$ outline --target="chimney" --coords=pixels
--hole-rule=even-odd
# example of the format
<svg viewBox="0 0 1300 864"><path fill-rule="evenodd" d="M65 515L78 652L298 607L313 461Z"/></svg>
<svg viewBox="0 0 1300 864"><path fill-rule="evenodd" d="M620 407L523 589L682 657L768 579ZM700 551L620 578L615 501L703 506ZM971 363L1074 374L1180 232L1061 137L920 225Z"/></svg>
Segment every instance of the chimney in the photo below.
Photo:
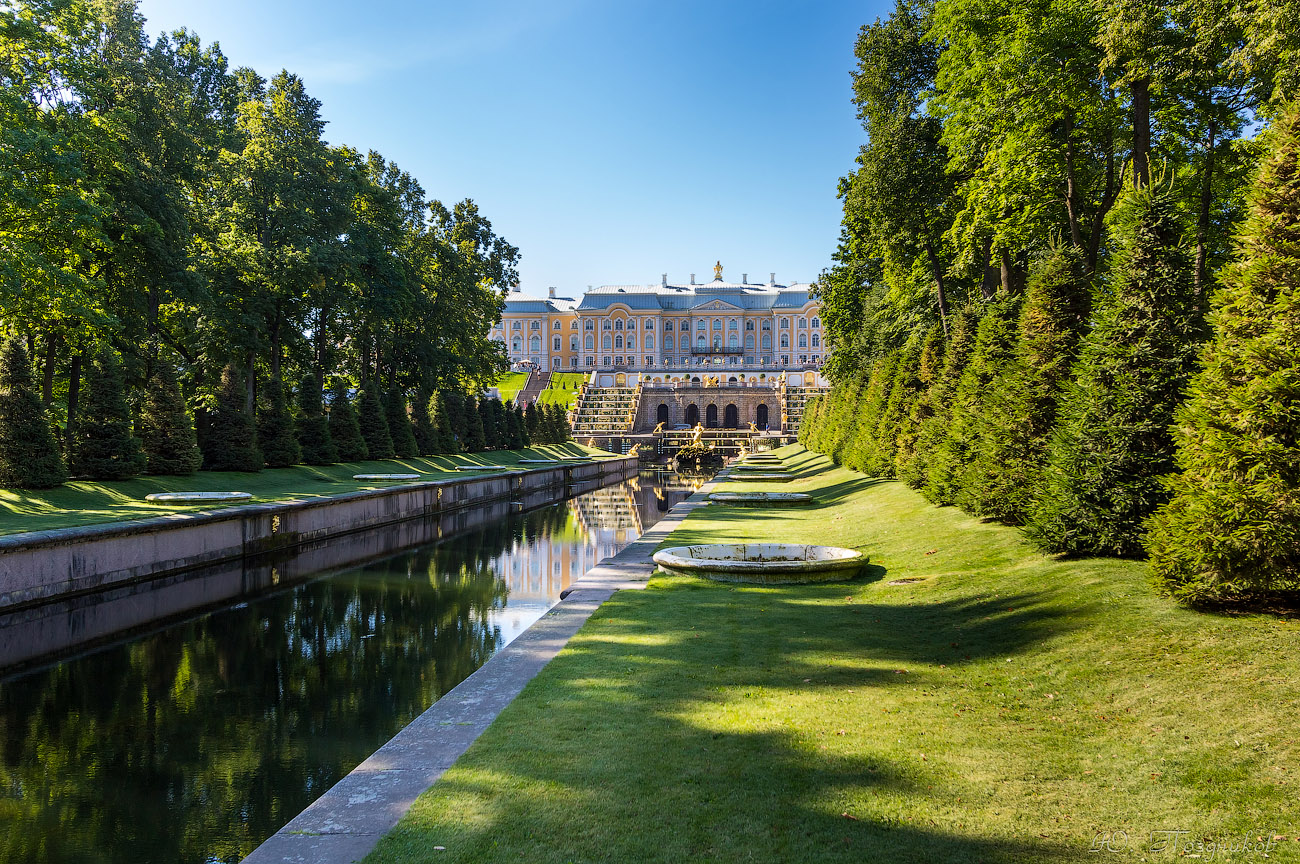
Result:
<svg viewBox="0 0 1300 864"><path fill-rule="evenodd" d="M667 288L667 273L663 273L661 279L661 286Z"/></svg>
<svg viewBox="0 0 1300 864"><path fill-rule="evenodd" d="M690 282L691 286L696 284L695 274L693 273L691 274L690 275Z"/></svg>
<svg viewBox="0 0 1300 864"><path fill-rule="evenodd" d="M557 289L553 286L548 288L548 295L550 299L556 299L556 293Z"/></svg>
<svg viewBox="0 0 1300 864"><path fill-rule="evenodd" d="M776 283L775 278L775 274L773 271L770 275L770 286L775 288Z"/></svg>
<svg viewBox="0 0 1300 864"><path fill-rule="evenodd" d="M743 274L742 275L742 284L748 284L747 275L747 273Z"/></svg>

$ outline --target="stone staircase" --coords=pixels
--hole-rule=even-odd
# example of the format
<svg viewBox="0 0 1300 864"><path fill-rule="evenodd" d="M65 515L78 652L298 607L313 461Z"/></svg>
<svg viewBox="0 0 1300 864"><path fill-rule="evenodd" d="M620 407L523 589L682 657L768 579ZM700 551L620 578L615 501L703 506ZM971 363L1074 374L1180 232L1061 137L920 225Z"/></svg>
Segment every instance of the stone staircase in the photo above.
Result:
<svg viewBox="0 0 1300 864"><path fill-rule="evenodd" d="M542 391L549 387L550 378L552 374L550 370L534 370L529 371L529 376L524 387L517 394L515 401L519 406L524 407L537 401Z"/></svg>
<svg viewBox="0 0 1300 864"><path fill-rule="evenodd" d="M586 434L600 433L607 434L622 434L631 430L634 424L641 390L639 381L637 387L599 387L585 386L579 395L572 413L572 430L575 437Z"/></svg>
<svg viewBox="0 0 1300 864"><path fill-rule="evenodd" d="M787 386L784 391L782 406L784 417L784 431L797 435L808 400L825 392L824 388L810 387L799 387Z"/></svg>

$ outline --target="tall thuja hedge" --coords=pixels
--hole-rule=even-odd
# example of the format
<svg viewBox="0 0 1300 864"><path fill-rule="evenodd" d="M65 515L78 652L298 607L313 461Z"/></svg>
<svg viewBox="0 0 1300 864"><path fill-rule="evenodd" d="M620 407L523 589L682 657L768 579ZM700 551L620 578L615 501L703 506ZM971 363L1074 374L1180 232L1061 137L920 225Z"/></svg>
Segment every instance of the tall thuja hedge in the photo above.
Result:
<svg viewBox="0 0 1300 864"><path fill-rule="evenodd" d="M290 413L282 384L279 378L271 378L262 389L262 403L257 409L257 437L267 468L287 467L298 463L301 458L301 452L295 432L293 419Z"/></svg>
<svg viewBox="0 0 1300 864"><path fill-rule="evenodd" d="M296 436L300 447L302 462L309 465L325 465L339 462L339 452L332 439L328 422L323 410L321 393L315 377L309 374L303 377L298 389L297 398Z"/></svg>
<svg viewBox="0 0 1300 864"><path fill-rule="evenodd" d="M1175 199L1168 189L1148 186L1131 193L1116 213L1113 235L1120 244L1110 279L1109 296L1097 303L1092 329L1082 340L1072 382L1063 395L1040 495L1025 529L1031 540L1047 552L1139 556L1144 520L1169 497L1161 477L1174 469L1174 443L1169 428L1195 361L1200 329L1194 303L1191 260L1185 247Z"/></svg>
<svg viewBox="0 0 1300 864"><path fill-rule="evenodd" d="M385 417L392 441L394 454L399 457L410 457L418 455L418 446L413 431L405 394L400 388L394 387L388 391L385 403Z"/></svg>
<svg viewBox="0 0 1300 864"><path fill-rule="evenodd" d="M1300 590L1300 110L1294 109L1266 134L1271 146L1250 199L1250 213L1239 237L1239 258L1223 270L1210 315L1214 336L1201 352L1200 367L1176 416L1177 474L1167 480L1172 499L1149 521L1146 546L1157 585L1185 603L1230 601L1272 590Z"/></svg>
<svg viewBox="0 0 1300 864"><path fill-rule="evenodd" d="M558 404L552 403L543 407L550 418L550 439L548 443L561 444L571 440L571 431L564 407Z"/></svg>
<svg viewBox="0 0 1300 864"><path fill-rule="evenodd" d="M889 395L875 432L875 445L865 465L865 472L873 476L891 478L896 477L896 461L900 437L903 432L913 404L921 390L919 370L921 356L926 334L917 332L912 334L900 352L889 388Z"/></svg>
<svg viewBox="0 0 1300 864"><path fill-rule="evenodd" d="M435 453L440 454L448 454L458 452L459 446L451 422L451 414L445 394L441 391L437 391L431 396L428 411L431 425L434 431Z"/></svg>
<svg viewBox="0 0 1300 864"><path fill-rule="evenodd" d="M72 447L71 472L76 475L98 480L124 480L135 476L145 469L147 461L139 439L134 435L131 414L127 400L121 364L113 352L105 351L100 353L88 370L83 416L77 426Z"/></svg>
<svg viewBox="0 0 1300 864"><path fill-rule="evenodd" d="M524 416L526 431L528 437L531 443L542 443L539 436L540 422L540 416L537 403L535 401L528 403L524 410Z"/></svg>
<svg viewBox="0 0 1300 864"><path fill-rule="evenodd" d="M483 442L482 449L489 450L500 449L500 434L497 422L497 418L493 404L495 400L484 397L479 397L477 403L477 411L483 433Z"/></svg>
<svg viewBox="0 0 1300 864"><path fill-rule="evenodd" d="M969 500L966 495L967 469L973 459L979 421L984 409L985 397L1000 375L1005 372L1013 357L1017 338L1016 322L1021 299L1019 295L1000 294L987 304L979 322L972 352L954 391L947 434L928 461L926 484L922 491L929 500L939 505L958 504L969 510Z"/></svg>
<svg viewBox="0 0 1300 864"><path fill-rule="evenodd" d="M164 363L159 363L148 383L137 427L147 462L146 472L153 475L190 475L200 467L202 460L194 427L172 368Z"/></svg>
<svg viewBox="0 0 1300 864"><path fill-rule="evenodd" d="M972 459L964 475L958 503L970 512L1018 525L1025 520L1039 488L1051 434L1057 420L1057 402L1061 388L1068 381L1079 337L1085 326L1089 302L1088 279L1080 253L1072 247L1057 249L1032 270L1018 326L1019 336L1015 354L1005 372L993 381L978 416Z"/></svg>
<svg viewBox="0 0 1300 864"><path fill-rule="evenodd" d="M905 415L901 420L896 440L894 475L914 488L918 488L924 480L916 454L917 442L921 426L934 412L928 396L943 367L946 342L941 324L936 324L931 327L922 344L915 374L916 393L912 396Z"/></svg>
<svg viewBox="0 0 1300 864"><path fill-rule="evenodd" d="M434 414L436 410L431 393L426 390L418 390L411 408L411 424L418 455L424 456L440 454L442 451L434 422Z"/></svg>
<svg viewBox="0 0 1300 864"><path fill-rule="evenodd" d="M368 382L363 384L358 401L358 421L362 436L365 441L370 460L392 459L396 454L385 414L385 409L375 382Z"/></svg>
<svg viewBox="0 0 1300 864"><path fill-rule="evenodd" d="M464 436L462 440L464 448L467 452L480 452L486 449L486 442L483 422L479 407L479 401L473 395L465 395L461 402L464 414Z"/></svg>
<svg viewBox="0 0 1300 864"><path fill-rule="evenodd" d="M889 391L900 356L899 351L889 351L879 355L872 365L866 388L862 391L857 409L849 421L854 426L844 450L843 465L859 472L870 473L868 467L874 460L878 447L876 433L889 398Z"/></svg>
<svg viewBox="0 0 1300 864"><path fill-rule="evenodd" d="M331 387L330 406L328 425L330 437L336 449L339 460L346 462L363 461L369 458L369 453L356 413L348 396L348 384L343 381L338 381Z"/></svg>
<svg viewBox="0 0 1300 864"><path fill-rule="evenodd" d="M798 441L805 447L811 450L816 449L812 443L818 436L821 425L823 399L821 395L810 398L806 404L798 435Z"/></svg>
<svg viewBox="0 0 1300 864"><path fill-rule="evenodd" d="M968 304L950 319L950 333L945 347L943 365L924 398L929 409L926 416L919 421L912 458L900 476L908 485L919 489L926 485L929 477L929 464L933 454L946 438L951 415L951 408L957 386L973 348L978 319L979 306Z"/></svg>
<svg viewBox="0 0 1300 864"><path fill-rule="evenodd" d="M853 450L857 429L856 421L860 411L862 400L869 385L869 369L858 373L834 387L830 394L830 409L828 414L822 452L838 464L846 464Z"/></svg>
<svg viewBox="0 0 1300 864"><path fill-rule="evenodd" d="M209 415L206 432L200 443L203 454L203 469L214 471L236 471L253 472L260 471L265 461L258 444L256 428L253 419L244 411L245 389L243 377L232 364L224 368L214 410Z"/></svg>
<svg viewBox="0 0 1300 864"><path fill-rule="evenodd" d="M15 337L7 340L0 352L0 488L41 489L57 487L67 479L66 468L43 405L35 391L27 352L21 340Z"/></svg>

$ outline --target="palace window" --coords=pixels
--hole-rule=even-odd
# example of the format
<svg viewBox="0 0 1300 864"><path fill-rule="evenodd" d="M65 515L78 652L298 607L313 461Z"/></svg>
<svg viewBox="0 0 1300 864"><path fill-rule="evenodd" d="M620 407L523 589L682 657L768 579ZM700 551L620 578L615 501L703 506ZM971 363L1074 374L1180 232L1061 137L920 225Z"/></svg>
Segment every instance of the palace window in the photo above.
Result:
<svg viewBox="0 0 1300 864"><path fill-rule="evenodd" d="M769 319L764 319L761 324L761 329L769 332L772 328L772 321Z"/></svg>
<svg viewBox="0 0 1300 864"><path fill-rule="evenodd" d="M511 330L516 331L521 330L521 322L517 320L512 322Z"/></svg>
<svg viewBox="0 0 1300 864"><path fill-rule="evenodd" d="M594 350L594 334L589 333L585 336L584 345L584 349L589 352Z"/></svg>
<svg viewBox="0 0 1300 864"><path fill-rule="evenodd" d="M534 335L530 339L529 343L530 347L530 352L535 353L539 353L541 349L541 341L539 336Z"/></svg>
<svg viewBox="0 0 1300 864"><path fill-rule="evenodd" d="M783 332L780 336L780 348L789 348L789 335Z"/></svg>
<svg viewBox="0 0 1300 864"><path fill-rule="evenodd" d="M602 319L602 330L612 330L612 322L608 319Z"/></svg>
<svg viewBox="0 0 1300 864"><path fill-rule="evenodd" d="M575 318L571 323L571 330L579 330L579 321Z"/></svg>
<svg viewBox="0 0 1300 864"><path fill-rule="evenodd" d="M697 347L701 349L705 348L707 346L706 337L702 334L697 337Z"/></svg>
<svg viewBox="0 0 1300 864"><path fill-rule="evenodd" d="M515 337L511 344L511 350L516 353L522 352L522 342L519 337Z"/></svg>
<svg viewBox="0 0 1300 864"><path fill-rule="evenodd" d="M612 346L612 339L610 334L607 333L602 336L602 350L611 350Z"/></svg>
<svg viewBox="0 0 1300 864"><path fill-rule="evenodd" d="M602 365L607 367L612 365L612 357L608 356L602 356Z"/></svg>
<svg viewBox="0 0 1300 864"><path fill-rule="evenodd" d="M591 331L595 329L595 324L594 320L590 319L586 319L584 323L584 330ZM576 320L575 325L576 327Z"/></svg>
<svg viewBox="0 0 1300 864"><path fill-rule="evenodd" d="M789 319L784 317L780 318L780 329L789 329Z"/></svg>
<svg viewBox="0 0 1300 864"><path fill-rule="evenodd" d="M578 351L578 338L576 335L572 335L570 339L570 351L574 352Z"/></svg>
<svg viewBox="0 0 1300 864"><path fill-rule="evenodd" d="M530 322L530 330L535 331L540 330L540 322L534 320Z"/></svg>
<svg viewBox="0 0 1300 864"><path fill-rule="evenodd" d="M751 351L754 349L754 337L752 333L747 333L745 337L745 346L746 350Z"/></svg>
<svg viewBox="0 0 1300 864"><path fill-rule="evenodd" d="M672 335L665 335L663 344L665 350L670 351L674 350L674 341Z"/></svg>
<svg viewBox="0 0 1300 864"><path fill-rule="evenodd" d="M722 330L722 323L721 319L714 318L712 323L713 329L716 330Z"/></svg>
<svg viewBox="0 0 1300 864"><path fill-rule="evenodd" d="M645 321L644 330L654 330L654 319L649 319Z"/></svg>
<svg viewBox="0 0 1300 864"><path fill-rule="evenodd" d="M590 366L595 366L595 356L587 356L585 365Z"/></svg>
<svg viewBox="0 0 1300 864"><path fill-rule="evenodd" d="M739 339L738 334L733 332L729 334L728 341L728 348L739 348Z"/></svg>
<svg viewBox="0 0 1300 864"><path fill-rule="evenodd" d="M645 364L648 368L653 365L653 358L648 355L645 359Z"/></svg>
<svg viewBox="0 0 1300 864"><path fill-rule="evenodd" d="M633 335L628 335L626 345L629 350L635 350L636 346L636 337Z"/></svg>
<svg viewBox="0 0 1300 864"><path fill-rule="evenodd" d="M664 322L664 331L673 331L673 323L670 319Z"/></svg>
<svg viewBox="0 0 1300 864"><path fill-rule="evenodd" d="M797 326L802 329L806 327L806 318L800 317L797 321Z"/></svg>
<svg viewBox="0 0 1300 864"><path fill-rule="evenodd" d="M816 333L813 333L811 338L812 342L811 343L814 348L820 347L820 334Z"/></svg>
<svg viewBox="0 0 1300 864"><path fill-rule="evenodd" d="M733 318L728 321L728 330L734 331L738 329L738 320Z"/></svg>
<svg viewBox="0 0 1300 864"><path fill-rule="evenodd" d="M754 322L751 320L746 320L745 325L745 331L754 331Z"/></svg>
<svg viewBox="0 0 1300 864"><path fill-rule="evenodd" d="M807 334L803 333L798 333L798 347L803 348L807 348Z"/></svg>
<svg viewBox="0 0 1300 864"><path fill-rule="evenodd" d="M558 319L553 322L553 330L561 330L561 323Z"/></svg>
<svg viewBox="0 0 1300 864"><path fill-rule="evenodd" d="M764 333L761 338L761 346L763 350L771 350L771 337L770 333Z"/></svg>
<svg viewBox="0 0 1300 864"><path fill-rule="evenodd" d="M628 319L627 324L627 330L636 330L636 319Z"/></svg>
<svg viewBox="0 0 1300 864"><path fill-rule="evenodd" d="M654 336L651 334L647 334L643 339L645 350L654 351Z"/></svg>
<svg viewBox="0 0 1300 864"><path fill-rule="evenodd" d="M614 348L617 350L621 350L623 347L623 336L619 335L615 337L614 344Z"/></svg>
<svg viewBox="0 0 1300 864"><path fill-rule="evenodd" d="M553 351L561 351L561 338L557 336L553 338Z"/></svg>
<svg viewBox="0 0 1300 864"><path fill-rule="evenodd" d="M614 329L617 331L622 331L624 328L624 323L622 319L617 319L614 323Z"/></svg>

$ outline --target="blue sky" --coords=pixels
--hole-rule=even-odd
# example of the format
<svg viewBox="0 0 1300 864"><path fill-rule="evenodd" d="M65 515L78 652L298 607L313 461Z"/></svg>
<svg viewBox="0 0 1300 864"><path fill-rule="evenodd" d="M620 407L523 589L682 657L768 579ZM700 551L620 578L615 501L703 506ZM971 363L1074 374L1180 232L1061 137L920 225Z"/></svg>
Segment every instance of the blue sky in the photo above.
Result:
<svg viewBox="0 0 1300 864"><path fill-rule="evenodd" d="M205 41L218 41L233 66L249 65L268 78L283 67L301 76L311 94L322 101L328 141L378 151L418 178L430 196L449 202L472 197L500 235L521 249L521 282L526 293L581 293L589 284L655 283L665 270L673 281L711 278L713 261L721 259L728 279L764 280L775 270L779 282L810 281L828 264L838 235L837 179L851 169L862 135L849 97L854 41L858 28L893 7L882 2L690 2L626 0L477 0L469 3L318 0L139 0L151 35L185 25Z"/></svg>

